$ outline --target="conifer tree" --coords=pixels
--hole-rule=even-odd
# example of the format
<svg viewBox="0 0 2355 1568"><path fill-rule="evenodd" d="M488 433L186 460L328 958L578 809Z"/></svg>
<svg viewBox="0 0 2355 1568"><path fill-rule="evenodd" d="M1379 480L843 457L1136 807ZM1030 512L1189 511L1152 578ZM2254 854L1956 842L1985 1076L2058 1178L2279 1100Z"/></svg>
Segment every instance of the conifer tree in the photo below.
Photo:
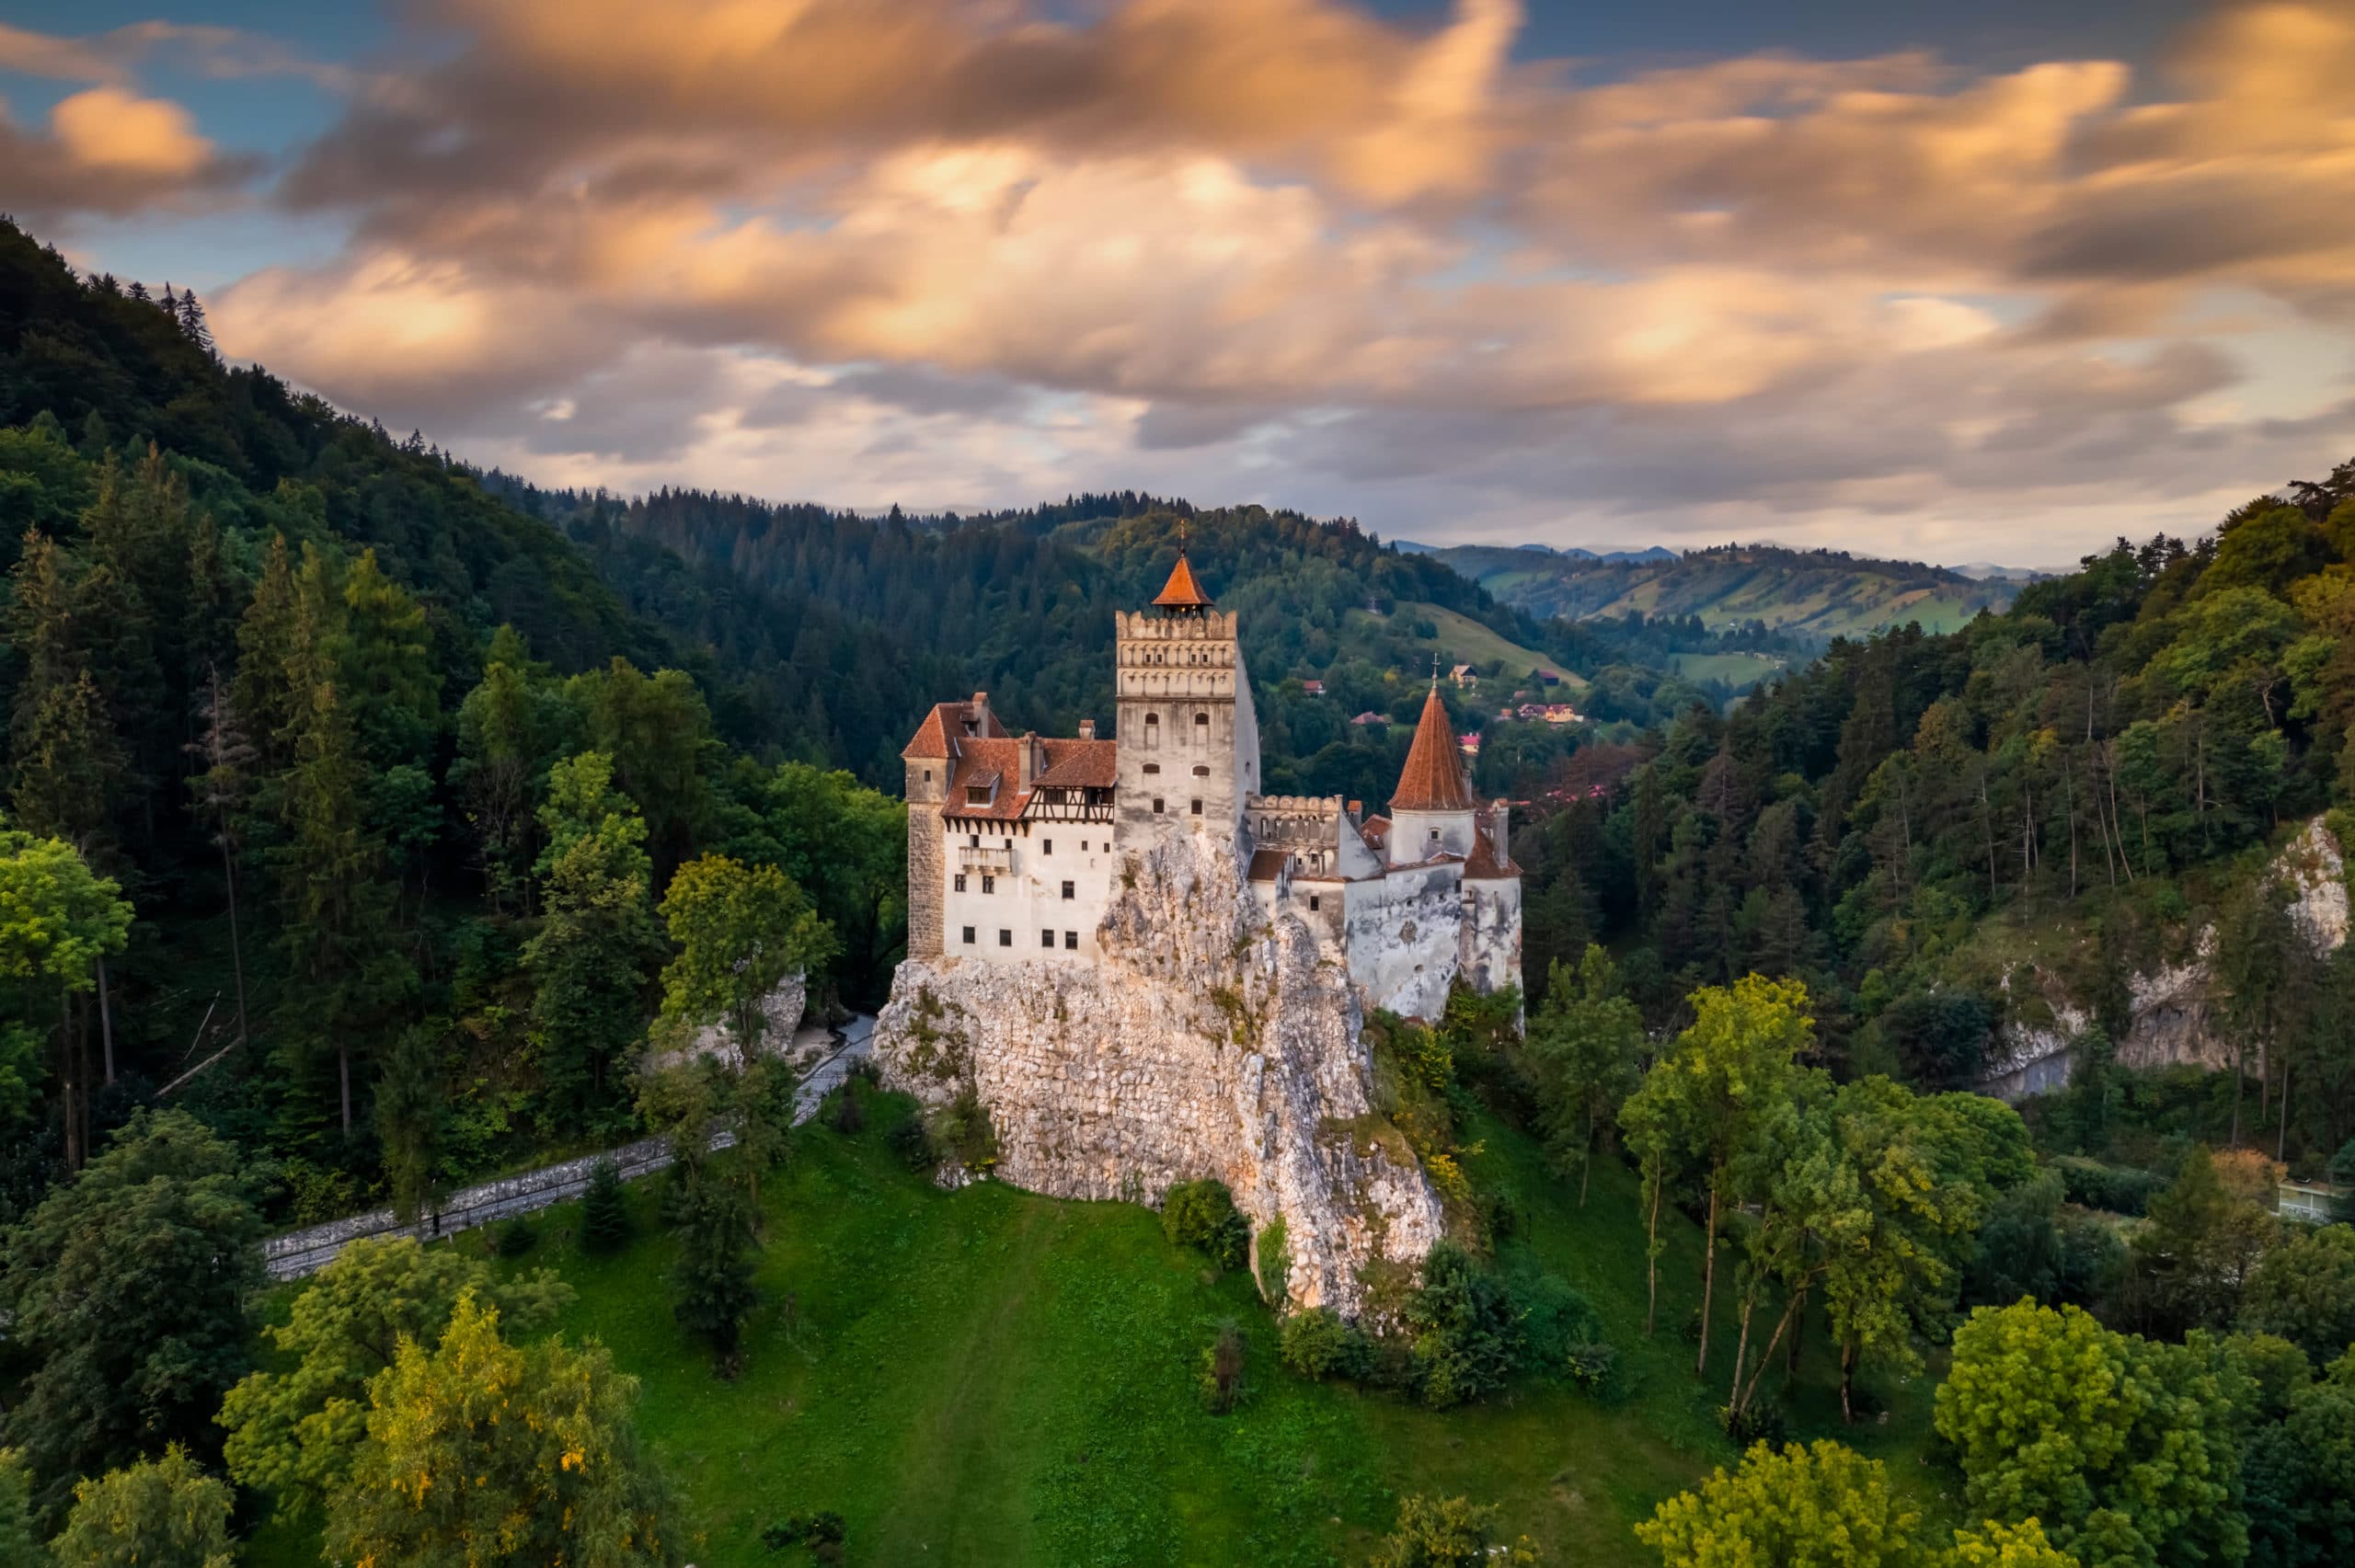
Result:
<svg viewBox="0 0 2355 1568"><path fill-rule="evenodd" d="M222 855L236 994L237 1040L241 1046L248 1040L249 1024L238 905L237 862L242 841L241 825L247 807L257 753L245 733L228 684L222 680L217 667L209 667L200 705L201 734L188 748L203 768L189 781L194 807L209 828Z"/></svg>
<svg viewBox="0 0 2355 1568"><path fill-rule="evenodd" d="M544 922L524 951L524 965L535 979L534 1043L546 1096L546 1112L557 1125L575 1126L609 1116L618 1106L616 1062L643 1034L645 976L659 947L649 899L645 824L632 802L611 787L611 761L601 752L585 752L553 767L540 818L547 844L537 864L543 882Z"/></svg>
<svg viewBox="0 0 2355 1568"><path fill-rule="evenodd" d="M619 1173L612 1162L601 1161L594 1166L583 1195L581 1213L581 1242L584 1249L592 1253L610 1253L617 1250L628 1241L630 1226L626 1201Z"/></svg>

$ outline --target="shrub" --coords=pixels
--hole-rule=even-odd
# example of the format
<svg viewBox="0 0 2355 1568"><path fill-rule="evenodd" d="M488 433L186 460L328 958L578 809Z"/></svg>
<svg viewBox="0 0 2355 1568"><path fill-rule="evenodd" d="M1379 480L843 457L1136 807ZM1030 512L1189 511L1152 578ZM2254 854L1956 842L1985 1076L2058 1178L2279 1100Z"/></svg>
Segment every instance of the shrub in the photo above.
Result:
<svg viewBox="0 0 2355 1568"><path fill-rule="evenodd" d="M2168 1185L2166 1179L2150 1171L2130 1166L2112 1165L2082 1157L2062 1156L2050 1162L2062 1174L2068 1201L2084 1207L2134 1216L2143 1215L2151 1197Z"/></svg>
<svg viewBox="0 0 2355 1568"><path fill-rule="evenodd" d="M815 1562L829 1563L841 1562L846 1526L841 1515L829 1509L806 1514L796 1513L763 1530L760 1539L771 1552L781 1552L796 1545L807 1546Z"/></svg>
<svg viewBox="0 0 2355 1568"><path fill-rule="evenodd" d="M1473 1505L1465 1497L1430 1498L1418 1495L1402 1499L1396 1528L1381 1544L1371 1560L1372 1568L1490 1568L1496 1564L1529 1564L1536 1562L1535 1547L1525 1535L1507 1543L1498 1535L1499 1511L1495 1506Z"/></svg>
<svg viewBox="0 0 2355 1568"><path fill-rule="evenodd" d="M584 1250L593 1253L609 1253L619 1249L629 1239L630 1219L619 1173L610 1162L600 1162L592 1170L582 1201L580 1242Z"/></svg>
<svg viewBox="0 0 2355 1568"><path fill-rule="evenodd" d="M1280 1332L1279 1355L1285 1365L1304 1377L1315 1379L1329 1378L1361 1379L1373 1369L1373 1346L1366 1334L1330 1309L1321 1307L1292 1313L1284 1320Z"/></svg>
<svg viewBox="0 0 2355 1568"><path fill-rule="evenodd" d="M831 1124L837 1133L845 1136L853 1136L863 1130L865 1124L863 1099L855 1084L845 1083L836 1094L831 1116Z"/></svg>
<svg viewBox="0 0 2355 1568"><path fill-rule="evenodd" d="M1528 1367L1551 1374L1568 1375L1571 1346L1599 1345L1606 1339L1600 1316L1588 1299L1557 1276L1523 1267L1510 1274L1503 1282L1512 1312L1519 1322Z"/></svg>
<svg viewBox="0 0 2355 1568"><path fill-rule="evenodd" d="M951 1160L976 1173L986 1171L996 1162L997 1148L987 1108L970 1086L948 1104L936 1107L926 1117L926 1127L936 1152L942 1160Z"/></svg>
<svg viewBox="0 0 2355 1568"><path fill-rule="evenodd" d="M912 1172L924 1173L933 1170L938 1164L938 1156L921 1115L912 1115L894 1125L886 1135L886 1142L891 1150Z"/></svg>
<svg viewBox="0 0 2355 1568"><path fill-rule="evenodd" d="M1611 1398L1618 1391L1616 1350L1611 1345L1598 1341L1573 1343L1565 1349L1562 1372L1574 1386L1597 1398Z"/></svg>
<svg viewBox="0 0 2355 1568"><path fill-rule="evenodd" d="M1719 1407L1718 1422L1738 1448L1747 1453L1754 1445L1763 1443L1779 1451L1788 1441L1786 1416L1778 1402L1762 1397L1737 1413L1727 1407Z"/></svg>
<svg viewBox="0 0 2355 1568"><path fill-rule="evenodd" d="M1203 1350L1199 1386L1204 1407L1213 1413L1226 1413L1241 1403L1245 1396L1246 1343L1240 1325L1231 1319L1220 1322L1212 1344Z"/></svg>
<svg viewBox="0 0 2355 1568"><path fill-rule="evenodd" d="M525 1255L538 1243L538 1229L527 1219L517 1217L501 1225L496 1234L495 1246L499 1256L511 1259Z"/></svg>
<svg viewBox="0 0 2355 1568"><path fill-rule="evenodd" d="M1492 1244L1509 1240L1520 1233L1524 1223L1523 1208L1518 1194L1509 1188L1499 1187L1479 1192L1478 1198L1481 1217L1486 1234Z"/></svg>
<svg viewBox="0 0 2355 1568"><path fill-rule="evenodd" d="M1459 1247L1442 1242L1425 1259L1422 1283L1407 1306L1417 1379L1426 1404L1441 1408L1477 1398L1499 1388L1520 1367L1525 1347L1521 1324L1508 1294L1499 1280Z"/></svg>
<svg viewBox="0 0 2355 1568"><path fill-rule="evenodd" d="M1257 1273L1262 1297L1281 1312L1289 1299L1288 1277L1290 1259L1286 1221L1281 1215L1260 1230L1258 1241Z"/></svg>
<svg viewBox="0 0 2355 1568"><path fill-rule="evenodd" d="M1166 1234L1173 1243L1199 1248L1223 1271L1242 1266L1248 1256L1249 1230L1247 1220L1235 1209L1229 1191L1222 1182L1209 1179L1173 1185L1165 1195L1161 1221Z"/></svg>

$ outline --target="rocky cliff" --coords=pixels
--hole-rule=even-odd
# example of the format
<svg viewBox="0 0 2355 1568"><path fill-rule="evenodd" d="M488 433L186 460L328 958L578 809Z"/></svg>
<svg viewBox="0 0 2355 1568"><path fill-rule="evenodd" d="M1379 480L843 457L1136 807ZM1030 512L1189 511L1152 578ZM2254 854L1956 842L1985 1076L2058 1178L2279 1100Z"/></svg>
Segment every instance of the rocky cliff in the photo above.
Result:
<svg viewBox="0 0 2355 1568"><path fill-rule="evenodd" d="M2231 1068L2236 1052L2223 1032L2212 972L2215 935L2212 928L2200 931L2188 958L2135 974L2128 981L2128 1028L2116 1045L2116 1060L2126 1067L2148 1068L2184 1064L2223 1070ZM2267 874L2284 887L2290 921L2319 957L2343 946L2349 933L2350 899L2341 846L2319 816L2310 821L2276 858ZM2048 977L2031 976L2028 983L2039 985L2052 1017L2046 1024L2006 1024L2000 1052L1988 1062L1981 1088L2013 1100L2062 1087L2068 1082L2073 1046L2093 1024L2089 1010L2044 983Z"/></svg>
<svg viewBox="0 0 2355 1568"><path fill-rule="evenodd" d="M1066 1197L1156 1202L1171 1183L1213 1176L1226 1184L1258 1235L1279 1218L1284 1221L1290 1299L1356 1316L1365 1308L1369 1265L1415 1265L1442 1233L1442 1207L1426 1176L1369 1100L1370 1066L1357 1006L1341 967L1319 959L1316 940L1298 919L1264 915L1225 851L1181 841L1128 860L1099 932L1099 961L946 958L903 963L875 1035L884 1082L938 1104L971 1087L988 1109L1000 1148L999 1176L1024 1188Z"/></svg>

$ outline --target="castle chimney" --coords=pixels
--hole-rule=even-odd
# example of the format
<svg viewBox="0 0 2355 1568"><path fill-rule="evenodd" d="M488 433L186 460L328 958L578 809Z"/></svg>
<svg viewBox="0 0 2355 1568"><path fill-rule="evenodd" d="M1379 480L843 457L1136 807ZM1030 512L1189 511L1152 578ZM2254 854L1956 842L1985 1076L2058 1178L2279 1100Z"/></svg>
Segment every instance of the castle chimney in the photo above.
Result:
<svg viewBox="0 0 2355 1568"><path fill-rule="evenodd" d="M1496 855L1500 863L1510 861L1509 801L1499 797L1492 806L1493 840Z"/></svg>
<svg viewBox="0 0 2355 1568"><path fill-rule="evenodd" d="M1017 746L1017 791L1028 793L1038 771L1036 760L1039 742L1035 732L1026 732Z"/></svg>
<svg viewBox="0 0 2355 1568"><path fill-rule="evenodd" d="M984 720L989 713L988 694L985 691L974 692L970 704L976 721Z"/></svg>
<svg viewBox="0 0 2355 1568"><path fill-rule="evenodd" d="M1353 798L1347 801L1348 815L1354 821L1362 821L1362 800Z"/></svg>
<svg viewBox="0 0 2355 1568"><path fill-rule="evenodd" d="M1091 741L1097 738L1095 722L1091 719L1082 719L1078 726L1078 736L1081 740Z"/></svg>

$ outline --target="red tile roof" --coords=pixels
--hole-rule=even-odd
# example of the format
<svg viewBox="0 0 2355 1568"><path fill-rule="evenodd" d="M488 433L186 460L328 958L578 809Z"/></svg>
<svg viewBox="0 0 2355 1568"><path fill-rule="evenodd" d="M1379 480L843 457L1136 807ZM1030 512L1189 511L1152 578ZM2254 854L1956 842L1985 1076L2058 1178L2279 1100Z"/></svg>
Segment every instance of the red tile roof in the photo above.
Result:
<svg viewBox="0 0 2355 1568"><path fill-rule="evenodd" d="M1201 589L1190 569L1187 557L1181 550L1167 583L1153 602L1154 606L1165 608L1205 608L1213 603L1209 595Z"/></svg>
<svg viewBox="0 0 2355 1568"><path fill-rule="evenodd" d="M1248 872L1248 879L1253 882L1273 882L1279 879L1288 857L1286 852L1279 849L1258 849L1254 852Z"/></svg>
<svg viewBox="0 0 2355 1568"><path fill-rule="evenodd" d="M903 760L947 759L959 755L955 743L971 741L963 733L965 724L974 719L974 707L971 702L955 702L935 704L902 754ZM983 710L982 732L983 738L1001 738L1008 735L993 711Z"/></svg>
<svg viewBox="0 0 2355 1568"><path fill-rule="evenodd" d="M1041 738L1045 766L1033 777L1031 791L1019 791L1020 750L1025 740L1002 735L989 738L960 739L957 765L949 779L943 814L956 818L1009 821L1021 818L1040 788L1114 788L1117 781L1117 741ZM994 783L998 787L988 805L968 804L964 793L969 786L985 786Z"/></svg>
<svg viewBox="0 0 2355 1568"><path fill-rule="evenodd" d="M1522 874L1521 868L1508 857L1499 858L1494 850L1490 830L1484 823L1476 837L1473 852L1466 859L1465 875L1467 878L1483 879L1518 878Z"/></svg>
<svg viewBox="0 0 2355 1568"><path fill-rule="evenodd" d="M1392 804L1393 810L1447 811L1472 809L1476 804L1460 765L1455 738L1435 685L1427 698Z"/></svg>

